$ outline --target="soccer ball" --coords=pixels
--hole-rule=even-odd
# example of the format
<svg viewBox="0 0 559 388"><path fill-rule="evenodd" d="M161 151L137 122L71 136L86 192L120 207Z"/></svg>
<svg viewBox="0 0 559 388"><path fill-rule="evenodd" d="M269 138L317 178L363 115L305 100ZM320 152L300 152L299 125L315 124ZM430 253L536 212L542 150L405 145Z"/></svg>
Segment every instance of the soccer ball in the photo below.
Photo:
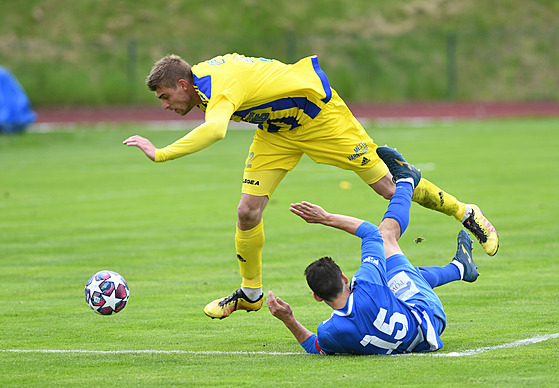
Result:
<svg viewBox="0 0 559 388"><path fill-rule="evenodd" d="M90 308L97 313L103 315L109 315L120 312L125 307L129 297L129 288L124 278L119 274L115 272L107 270L103 270L96 273L89 279L85 287L85 299Z"/></svg>

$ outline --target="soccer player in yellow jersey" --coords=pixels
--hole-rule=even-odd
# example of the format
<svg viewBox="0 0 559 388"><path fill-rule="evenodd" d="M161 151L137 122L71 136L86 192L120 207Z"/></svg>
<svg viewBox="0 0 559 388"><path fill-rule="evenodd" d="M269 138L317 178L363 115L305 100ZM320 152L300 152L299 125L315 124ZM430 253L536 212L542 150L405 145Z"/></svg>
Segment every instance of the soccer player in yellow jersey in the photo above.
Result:
<svg viewBox="0 0 559 388"><path fill-rule="evenodd" d="M258 126L245 163L241 198L239 203L235 243L242 279L241 287L230 295L209 303L203 311L210 317L222 319L239 309L250 311L259 310L263 303L261 265L261 255L264 243L263 212L273 192L284 176L297 165L304 153L317 163L327 164L353 171L376 192L389 200L396 189L387 166L399 160L383 162L376 153L377 146L329 83L328 79L320 67L316 56L307 57L294 64L285 64L277 60L249 57L237 54L228 54L191 66L177 55L169 55L156 62L146 81L148 87L161 101L162 107L183 116L196 106L205 112L205 122L175 142L163 148L157 148L147 139L137 135L124 140L125 145L138 147L154 162L163 162L197 152L224 138L230 120L254 123ZM498 234L477 206L462 203L422 177L414 192L412 200L423 206L452 216L472 232L489 255L494 255L498 248Z"/></svg>

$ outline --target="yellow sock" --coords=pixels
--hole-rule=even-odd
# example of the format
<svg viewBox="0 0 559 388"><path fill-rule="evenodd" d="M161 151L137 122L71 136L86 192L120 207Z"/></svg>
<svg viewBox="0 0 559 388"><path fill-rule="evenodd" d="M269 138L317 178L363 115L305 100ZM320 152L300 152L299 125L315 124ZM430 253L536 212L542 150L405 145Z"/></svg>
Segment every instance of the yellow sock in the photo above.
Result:
<svg viewBox="0 0 559 388"><path fill-rule="evenodd" d="M241 230L237 226L236 230L235 241L237 256L239 263L241 275L243 279L242 283L242 287L254 288L258 288L262 287L262 276L261 272L262 266L262 251L265 239L264 234L263 219L259 224L253 228L245 231Z"/></svg>
<svg viewBox="0 0 559 388"><path fill-rule="evenodd" d="M458 200L453 196L445 192L429 181L423 178L422 178L414 191L412 200L422 206L454 217L457 221L462 221L466 209L466 205Z"/></svg>

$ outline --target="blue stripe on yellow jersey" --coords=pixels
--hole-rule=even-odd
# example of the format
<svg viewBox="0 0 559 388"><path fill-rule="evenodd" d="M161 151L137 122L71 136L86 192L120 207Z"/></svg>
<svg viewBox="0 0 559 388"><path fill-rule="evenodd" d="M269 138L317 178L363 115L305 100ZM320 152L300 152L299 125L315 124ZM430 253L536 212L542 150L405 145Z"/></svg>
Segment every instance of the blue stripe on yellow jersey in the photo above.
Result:
<svg viewBox="0 0 559 388"><path fill-rule="evenodd" d="M323 87L326 92L326 97L321 100L325 103L326 103L330 100L332 96L332 92L326 75L319 66L318 59L317 57L312 57L313 68L321 80Z"/></svg>
<svg viewBox="0 0 559 388"><path fill-rule="evenodd" d="M193 75L193 82L195 86L197 93L199 94L203 101L208 101L211 97L211 76L209 75L199 78L194 74Z"/></svg>
<svg viewBox="0 0 559 388"><path fill-rule="evenodd" d="M290 130L308 123L319 114L323 107L332 98L332 90L325 74L320 67L316 56L307 57L292 65L269 59L248 57L237 54L226 54L198 64L192 67L194 87L202 100L200 108L206 112L212 109L213 104L222 98L228 99L235 107L235 111L231 119L257 124L259 128L271 132Z"/></svg>

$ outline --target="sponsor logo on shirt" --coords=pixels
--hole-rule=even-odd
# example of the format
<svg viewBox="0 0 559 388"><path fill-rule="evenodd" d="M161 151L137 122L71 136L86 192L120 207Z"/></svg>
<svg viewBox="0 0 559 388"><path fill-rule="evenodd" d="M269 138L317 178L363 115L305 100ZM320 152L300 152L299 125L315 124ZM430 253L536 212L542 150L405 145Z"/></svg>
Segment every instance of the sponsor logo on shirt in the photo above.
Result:
<svg viewBox="0 0 559 388"><path fill-rule="evenodd" d="M379 260L374 258L370 256L362 260L363 263L367 262L371 262L376 265L380 264L379 263Z"/></svg>
<svg viewBox="0 0 559 388"><path fill-rule="evenodd" d="M258 124L262 124L267 121L270 117L270 113L265 113L267 112L261 113L256 113L252 111L246 116L244 118L243 116L243 120L250 123Z"/></svg>

